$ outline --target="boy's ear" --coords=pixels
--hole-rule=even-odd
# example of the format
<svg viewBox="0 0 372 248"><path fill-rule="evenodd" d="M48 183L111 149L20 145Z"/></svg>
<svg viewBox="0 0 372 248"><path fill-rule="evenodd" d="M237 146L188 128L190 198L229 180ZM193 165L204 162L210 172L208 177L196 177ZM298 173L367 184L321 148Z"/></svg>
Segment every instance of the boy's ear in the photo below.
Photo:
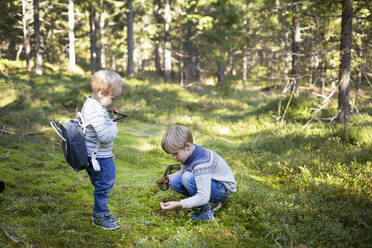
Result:
<svg viewBox="0 0 372 248"><path fill-rule="evenodd" d="M193 144L192 144L188 142L186 142L185 147L188 149L192 148Z"/></svg>
<svg viewBox="0 0 372 248"><path fill-rule="evenodd" d="M103 91L99 91L97 94L98 98L101 99L103 95L102 92Z"/></svg>

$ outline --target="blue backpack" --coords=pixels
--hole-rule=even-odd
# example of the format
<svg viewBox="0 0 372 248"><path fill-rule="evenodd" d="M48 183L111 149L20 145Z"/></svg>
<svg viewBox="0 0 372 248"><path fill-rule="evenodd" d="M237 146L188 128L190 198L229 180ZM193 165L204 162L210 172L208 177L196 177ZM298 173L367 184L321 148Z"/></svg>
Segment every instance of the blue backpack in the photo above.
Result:
<svg viewBox="0 0 372 248"><path fill-rule="evenodd" d="M61 124L55 121L51 121L50 125L61 139L62 141L62 150L65 158L67 162L76 172L84 169L89 166L89 162L87 150L85 140L85 129L83 123L80 118L74 120L70 120L64 124Z"/></svg>
<svg viewBox="0 0 372 248"><path fill-rule="evenodd" d="M96 158L98 152L101 144L99 141L96 145L91 155L90 153L91 160L89 161L87 149L85 141L85 127L88 126L84 121L81 114L78 111L78 115L77 119L70 120L64 124L61 124L55 121L50 121L50 125L61 139L62 141L62 150L65 158L67 162L76 172L86 168L91 165L95 171L100 171L100 166ZM128 116L117 112L108 110L109 111L120 116L114 119L113 118L114 123L128 118Z"/></svg>

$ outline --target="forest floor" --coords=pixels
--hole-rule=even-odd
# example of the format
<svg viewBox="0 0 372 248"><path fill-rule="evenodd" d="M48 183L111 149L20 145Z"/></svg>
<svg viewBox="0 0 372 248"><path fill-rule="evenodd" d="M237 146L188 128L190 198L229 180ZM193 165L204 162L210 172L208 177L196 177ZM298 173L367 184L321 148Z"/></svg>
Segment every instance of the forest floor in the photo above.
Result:
<svg viewBox="0 0 372 248"><path fill-rule="evenodd" d="M64 122L75 117L75 109L80 107L90 92L89 75L76 75L46 70L43 76L29 75L20 63L0 59L0 179L6 183L6 190L0 194L0 247L236 247L372 247L372 114L371 87L366 87L353 106L352 123L346 127L321 121L320 118L330 117L336 112L337 99L333 99L319 114L319 118L305 126L312 113L311 108L318 108L322 101L308 91L292 100L283 122L278 121L278 105L281 99L282 114L289 98L281 96L281 88L263 82L260 88L249 84L244 90L232 81L222 87L192 83L183 88L177 84L165 84L152 73L125 79L125 95L116 102L116 107L131 117L118 124L119 133L115 141L116 182L112 192L109 206L113 215L121 218L119 230L106 231L92 225L90 220L93 201L93 188L85 171L75 172L65 163L58 138L48 125L49 120ZM238 190L215 214L215 220L207 223L191 222L191 210L167 212L160 209L159 202L182 198L170 190L160 192L155 183L163 174L166 167L175 161L161 150L160 143L164 133L172 124L182 124L189 127L193 133L195 143L215 151L225 159L235 173Z"/></svg>

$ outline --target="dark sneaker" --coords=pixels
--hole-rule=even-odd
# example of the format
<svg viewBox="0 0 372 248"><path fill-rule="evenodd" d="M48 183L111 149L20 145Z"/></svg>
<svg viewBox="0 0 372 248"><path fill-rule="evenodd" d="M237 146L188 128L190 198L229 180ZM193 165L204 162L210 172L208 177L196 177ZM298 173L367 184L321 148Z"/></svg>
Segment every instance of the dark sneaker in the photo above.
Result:
<svg viewBox="0 0 372 248"><path fill-rule="evenodd" d="M210 202L210 204L211 208L214 212L218 210L222 207L222 203L220 202Z"/></svg>
<svg viewBox="0 0 372 248"><path fill-rule="evenodd" d="M114 223L109 222L108 218L104 217L98 218L100 217L92 217L92 224L100 227L106 230L114 230L120 228L120 226Z"/></svg>
<svg viewBox="0 0 372 248"><path fill-rule="evenodd" d="M112 216L111 214L107 214L109 215L105 215L105 218L111 223L115 224L120 221L120 219Z"/></svg>
<svg viewBox="0 0 372 248"><path fill-rule="evenodd" d="M208 210L210 211L201 212L197 212L195 213L193 218L190 220L194 221L196 220L209 221L214 220L214 210L212 209Z"/></svg>

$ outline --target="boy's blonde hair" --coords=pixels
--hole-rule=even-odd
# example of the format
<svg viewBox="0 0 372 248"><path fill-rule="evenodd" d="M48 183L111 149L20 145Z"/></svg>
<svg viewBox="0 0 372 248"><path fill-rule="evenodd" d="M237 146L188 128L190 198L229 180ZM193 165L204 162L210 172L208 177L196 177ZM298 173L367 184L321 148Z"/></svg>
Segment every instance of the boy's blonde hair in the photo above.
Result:
<svg viewBox="0 0 372 248"><path fill-rule="evenodd" d="M124 86L123 81L119 74L113 71L109 70L102 70L95 72L92 78L91 82L91 86L93 94L98 94L99 91L101 91L103 95L108 96L106 95L111 95L115 97L121 96L123 94L124 90Z"/></svg>
<svg viewBox="0 0 372 248"><path fill-rule="evenodd" d="M163 150L167 153L174 153L179 151L185 148L186 143L190 143L193 144L193 138L191 132L187 127L179 125L175 125L170 128L166 133L163 138L161 144Z"/></svg>

